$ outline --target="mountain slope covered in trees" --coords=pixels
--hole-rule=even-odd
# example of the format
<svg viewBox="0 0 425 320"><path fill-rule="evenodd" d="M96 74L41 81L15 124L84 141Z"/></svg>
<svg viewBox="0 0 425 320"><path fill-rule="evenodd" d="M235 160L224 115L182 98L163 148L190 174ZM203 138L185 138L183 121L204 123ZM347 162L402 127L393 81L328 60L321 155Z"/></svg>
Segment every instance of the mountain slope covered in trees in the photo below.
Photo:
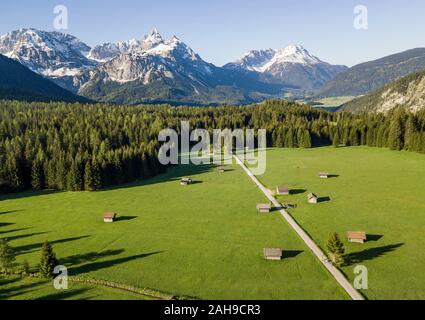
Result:
<svg viewBox="0 0 425 320"><path fill-rule="evenodd" d="M315 98L343 96L357 96L369 93L383 86L409 74L425 70L425 48L417 48L392 55L376 60L360 64L353 67L346 71L339 74L323 86L316 95Z"/></svg>
<svg viewBox="0 0 425 320"><path fill-rule="evenodd" d="M63 101L74 102L78 101L83 102L89 100L77 96L69 92L50 81L35 73L19 63L0 54L0 99L26 100L29 101Z"/></svg>
<svg viewBox="0 0 425 320"><path fill-rule="evenodd" d="M341 110L352 112L387 112L395 108L400 107L416 112L425 108L425 72L419 72L407 76L383 87L370 94L353 100L342 106Z"/></svg>

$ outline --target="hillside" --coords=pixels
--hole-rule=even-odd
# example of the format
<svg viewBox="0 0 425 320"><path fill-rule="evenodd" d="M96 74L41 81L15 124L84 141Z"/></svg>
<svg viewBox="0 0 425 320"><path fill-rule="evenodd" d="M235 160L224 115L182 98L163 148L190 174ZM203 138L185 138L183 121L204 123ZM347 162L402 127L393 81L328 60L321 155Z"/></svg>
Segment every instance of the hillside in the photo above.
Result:
<svg viewBox="0 0 425 320"><path fill-rule="evenodd" d="M398 79L412 73L425 70L425 48L417 48L389 56L376 60L360 64L353 67L346 71L339 74L323 86L316 95L315 98L346 96L357 96L366 94Z"/></svg>
<svg viewBox="0 0 425 320"><path fill-rule="evenodd" d="M74 102L78 101L82 102L87 101L87 99L77 96L69 92L50 81L35 73L19 63L0 54L0 99L26 100L29 101L63 101Z"/></svg>
<svg viewBox="0 0 425 320"><path fill-rule="evenodd" d="M418 72L405 77L383 87L370 94L353 100L342 106L341 110L352 112L376 112L378 113L387 112L399 106L405 107L411 111L415 112L425 108L425 72Z"/></svg>

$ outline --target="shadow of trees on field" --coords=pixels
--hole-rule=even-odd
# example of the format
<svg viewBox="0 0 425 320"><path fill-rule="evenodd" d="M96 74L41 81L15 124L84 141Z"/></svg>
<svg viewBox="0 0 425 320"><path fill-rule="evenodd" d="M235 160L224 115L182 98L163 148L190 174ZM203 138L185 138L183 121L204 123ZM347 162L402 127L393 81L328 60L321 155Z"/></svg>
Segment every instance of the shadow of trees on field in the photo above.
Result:
<svg viewBox="0 0 425 320"><path fill-rule="evenodd" d="M14 278L16 279L0 279L0 300L7 299L9 299L16 296L18 297L24 294L32 291L43 284L42 282L36 282L27 284L15 285L8 288L5 288L6 285L10 285L20 281L22 279L18 278Z"/></svg>
<svg viewBox="0 0 425 320"><path fill-rule="evenodd" d="M3 200L12 200L26 198L38 196L44 196L58 193L62 193L65 191L46 190L42 190L44 191L26 191L15 193L1 193L0 196L0 201ZM10 213L17 212L15 211L11 211L13 212L8 212ZM19 211L24 211L22 210L16 210Z"/></svg>
<svg viewBox="0 0 425 320"><path fill-rule="evenodd" d="M26 234L21 235L9 236L0 237L0 239L2 238L8 240L6 241L11 241L19 239L26 238L34 236L46 234L48 232L40 232L36 233L32 233Z"/></svg>
<svg viewBox="0 0 425 320"><path fill-rule="evenodd" d="M14 213L24 211L22 210L12 210L10 211L0 212L0 215Z"/></svg>
<svg viewBox="0 0 425 320"><path fill-rule="evenodd" d="M17 255L34 252L40 250L43 244L43 242L39 242L39 243L30 244L16 247L14 248ZM50 241L49 241L51 245L59 244L84 239L90 237L89 235L85 235L87 236L82 236L66 238L58 240Z"/></svg>
<svg viewBox="0 0 425 320"><path fill-rule="evenodd" d="M88 291L90 290L88 289L76 289L72 290L65 290L59 291L56 293L51 294L39 297L34 300L63 300L71 298L79 295ZM90 297L85 297L84 300L90 299Z"/></svg>
<svg viewBox="0 0 425 320"><path fill-rule="evenodd" d="M93 261L104 258L121 254L126 251L123 249L119 249L115 250L108 250L101 252L92 252L70 256L65 258L60 258L60 263L66 265L74 266L79 264Z"/></svg>
<svg viewBox="0 0 425 320"><path fill-rule="evenodd" d="M374 248L366 249L362 251L348 254L346 255L347 261L347 265L350 265L360 263L378 258L390 253L396 250L405 244L403 243L399 243L397 244L390 245Z"/></svg>
<svg viewBox="0 0 425 320"><path fill-rule="evenodd" d="M3 227L12 225L15 223L4 223L0 222L0 227Z"/></svg>
<svg viewBox="0 0 425 320"><path fill-rule="evenodd" d="M183 164L179 164L181 165L169 167L166 173L161 174L155 177L140 180L106 188L96 192L108 191L122 189L151 185L169 182L174 182L179 183L182 177L190 177L193 175L198 175L209 172L210 172L217 167L213 164L197 165L189 164L187 165ZM202 181L193 181L193 184L202 183Z"/></svg>
<svg viewBox="0 0 425 320"><path fill-rule="evenodd" d="M162 253L164 251L156 251L158 252L154 252L136 255L105 261L90 263L81 266L70 268L70 274L75 275L96 271L103 269L108 268L124 263L134 260L141 259L154 255Z"/></svg>
<svg viewBox="0 0 425 320"><path fill-rule="evenodd" d="M12 233L26 230L31 229L30 227L24 227L26 228L21 228L8 230L0 231L0 236L1 234Z"/></svg>

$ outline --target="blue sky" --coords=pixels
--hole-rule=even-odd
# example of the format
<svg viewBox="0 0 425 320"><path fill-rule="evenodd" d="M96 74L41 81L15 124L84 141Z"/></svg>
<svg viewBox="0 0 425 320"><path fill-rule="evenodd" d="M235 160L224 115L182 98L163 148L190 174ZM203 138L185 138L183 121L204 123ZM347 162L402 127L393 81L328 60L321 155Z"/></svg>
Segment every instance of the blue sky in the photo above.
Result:
<svg viewBox="0 0 425 320"><path fill-rule="evenodd" d="M69 32L90 45L106 42L140 38L154 26L166 37L175 35L188 44L206 60L219 65L235 60L248 50L253 49L279 48L294 43L303 45L313 54L326 61L333 63L352 65L416 47L425 47L425 1L421 0L271 0L156 0L149 1L139 0L85 0L1 0L0 5L0 34L24 27L33 27L46 30L53 30L53 7L59 4L67 5L69 12ZM353 27L354 7L359 4L367 5L369 13L369 30L360 32Z"/></svg>

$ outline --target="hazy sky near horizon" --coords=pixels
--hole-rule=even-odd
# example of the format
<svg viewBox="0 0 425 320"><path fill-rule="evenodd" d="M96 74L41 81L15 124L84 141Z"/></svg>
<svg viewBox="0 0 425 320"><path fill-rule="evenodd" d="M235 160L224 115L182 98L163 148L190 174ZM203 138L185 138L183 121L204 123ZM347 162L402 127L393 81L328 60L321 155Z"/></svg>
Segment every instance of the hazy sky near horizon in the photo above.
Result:
<svg viewBox="0 0 425 320"><path fill-rule="evenodd" d="M335 64L352 65L416 47L425 47L425 0L278 0L160 0L151 1L139 0L91 0L87 1L79 0L1 0L0 5L0 34L26 27L32 27L49 31L53 30L53 8L57 5L64 5L68 8L69 18L69 29L65 32L76 36L91 46L105 42L123 41L133 38L140 38L155 26L164 37L175 35L190 46L207 61L220 66L238 58L245 52L252 49L280 48L290 44L300 44L322 60ZM356 30L353 25L355 16L354 9L358 5L367 5L370 25L368 30Z"/></svg>

